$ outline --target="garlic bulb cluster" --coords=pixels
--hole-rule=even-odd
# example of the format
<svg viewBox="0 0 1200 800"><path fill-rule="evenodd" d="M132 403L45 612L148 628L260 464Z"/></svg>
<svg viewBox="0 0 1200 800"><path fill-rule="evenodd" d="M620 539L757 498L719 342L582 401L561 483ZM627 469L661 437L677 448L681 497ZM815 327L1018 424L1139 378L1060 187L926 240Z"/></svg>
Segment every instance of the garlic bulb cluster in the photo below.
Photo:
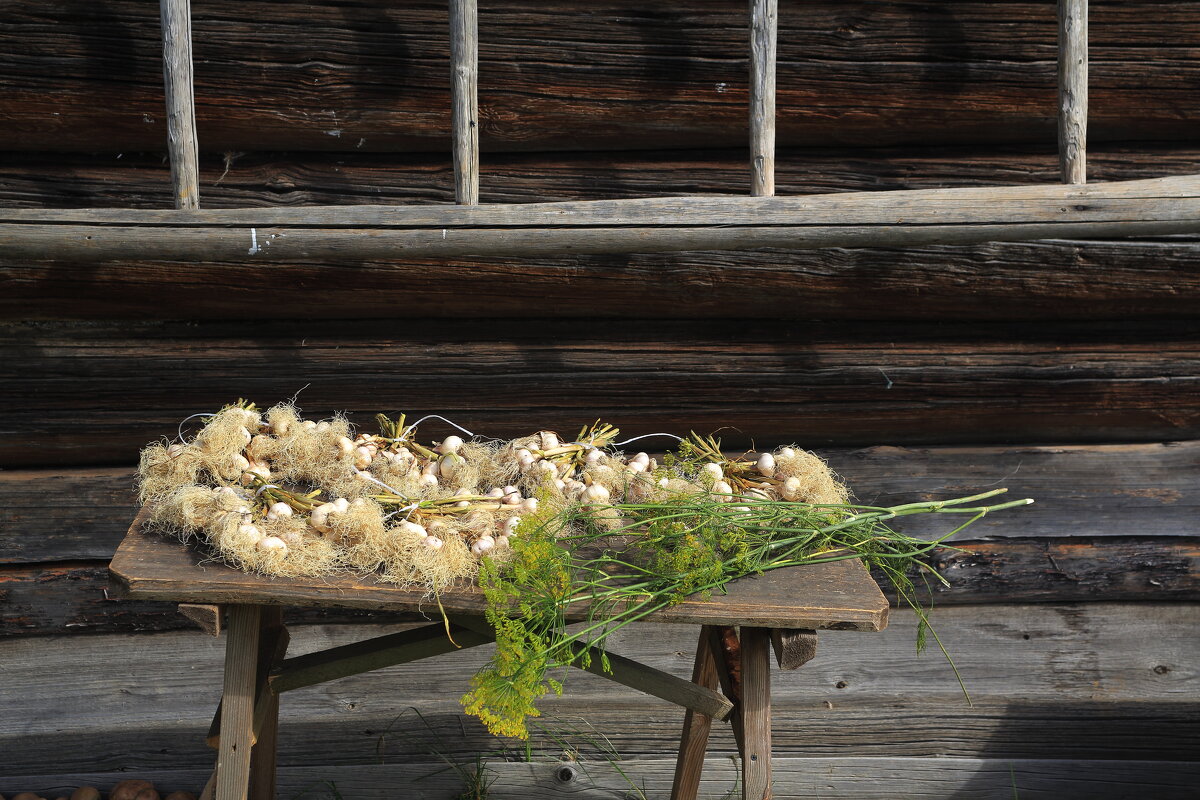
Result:
<svg viewBox="0 0 1200 800"><path fill-rule="evenodd" d="M693 435L666 466L644 451L627 456L611 448L617 429L597 423L570 439L548 430L502 443L450 435L427 446L417 441L414 428L380 415L381 433L355 432L346 419L304 420L291 405L279 405L262 414L254 406L240 403L213 414L191 441L149 445L143 450L139 475L141 499L154 507L154 523L189 537L198 535L226 559L241 568L277 575L318 575L342 568L378 572L384 579L438 588L474 574L482 557L504 559L519 538L525 519L534 525L568 508L577 507L595 524L614 530L622 524L621 504L655 502L679 495L702 494L746 508L758 500L845 503L846 492L817 456L788 446L750 458L726 456L715 441Z"/></svg>

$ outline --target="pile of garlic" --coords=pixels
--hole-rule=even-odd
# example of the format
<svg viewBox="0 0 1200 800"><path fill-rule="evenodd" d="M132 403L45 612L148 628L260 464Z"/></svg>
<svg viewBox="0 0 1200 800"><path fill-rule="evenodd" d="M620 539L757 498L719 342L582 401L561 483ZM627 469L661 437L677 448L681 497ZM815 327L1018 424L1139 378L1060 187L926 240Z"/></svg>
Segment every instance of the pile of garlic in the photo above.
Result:
<svg viewBox="0 0 1200 800"><path fill-rule="evenodd" d="M415 439L415 427L381 418L381 434L356 433L342 416L323 421L303 420L292 405L277 405L264 414L249 404L237 404L212 415L191 441L150 445L143 450L139 474L140 500L153 506L151 523L187 538L200 537L225 560L244 570L284 576L319 575L341 570L378 573L386 580L438 589L475 574L482 555L504 560L527 517L542 518L572 507L584 509L596 523L614 529L623 524L619 504L658 502L684 494L707 494L724 503L767 499L842 504L847 492L817 456L788 446L752 459L726 457L712 440L694 437L700 453L712 458L693 471L663 467L645 451L627 457L611 448L617 429L597 423L569 441L549 430L501 443L451 435L428 447Z"/></svg>

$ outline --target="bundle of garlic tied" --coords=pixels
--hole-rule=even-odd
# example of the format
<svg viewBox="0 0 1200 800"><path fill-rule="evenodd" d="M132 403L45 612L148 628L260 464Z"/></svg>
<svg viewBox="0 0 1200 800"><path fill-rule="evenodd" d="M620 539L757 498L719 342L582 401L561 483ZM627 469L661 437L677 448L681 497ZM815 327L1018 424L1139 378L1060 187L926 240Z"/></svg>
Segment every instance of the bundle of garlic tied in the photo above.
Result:
<svg viewBox="0 0 1200 800"><path fill-rule="evenodd" d="M816 455L788 446L750 458L725 456L715 441L694 435L661 464L644 451L627 457L612 446L618 429L600 422L584 428L570 441L549 430L504 442L452 435L427 446L417 441L417 425L379 415L380 433L356 433L346 419L302 420L294 405L277 405L264 412L241 400L207 417L192 440L151 444L142 451L139 475L140 501L152 505L151 524L189 539L200 538L227 562L244 570L279 576L312 576L343 570L378 573L384 580L438 590L476 575L481 556L503 561L523 524L571 509L583 509L588 523L613 530L622 526L621 503L641 503L681 496L702 496L733 504L779 499L820 504L846 503L847 491Z"/></svg>
<svg viewBox="0 0 1200 800"><path fill-rule="evenodd" d="M952 500L922 501L884 508L849 504L847 490L818 456L792 446L740 457L726 454L715 439L695 434L680 440L659 460L642 451L628 457L616 449L617 428L597 422L568 440L546 429L508 442L452 435L427 446L417 440L418 425L378 415L379 433L355 433L346 419L302 420L292 405L278 405L264 412L243 401L210 415L192 441L151 444L141 452L140 499L151 506L150 524L187 539L200 538L226 562L246 570L281 576L316 576L339 570L375 572L381 579L437 592L469 579L482 593L497 645L493 659L475 675L462 704L494 733L525 737L539 697L562 688L548 671L584 660L614 632L689 596L719 590L733 580L777 569L857 558L878 571L918 616L918 647L930 629L911 576L944 580L925 558L946 540L986 514L1032 502L1020 500L988 506L976 504L1006 491L1002 488ZM888 521L915 514L967 515L966 521L932 541L889 529ZM579 631L567 630L565 608L583 605L588 621Z"/></svg>

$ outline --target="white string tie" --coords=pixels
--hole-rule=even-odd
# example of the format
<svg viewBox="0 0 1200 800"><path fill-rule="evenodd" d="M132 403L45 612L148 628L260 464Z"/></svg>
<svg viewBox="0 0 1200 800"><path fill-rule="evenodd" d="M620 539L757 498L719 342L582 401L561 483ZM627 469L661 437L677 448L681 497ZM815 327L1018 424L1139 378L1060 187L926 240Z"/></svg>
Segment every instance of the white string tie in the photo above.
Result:
<svg viewBox="0 0 1200 800"><path fill-rule="evenodd" d="M628 439L622 442L616 442L612 444L615 446L620 446L634 442L642 439L660 436L664 436L669 437L678 441L683 441L682 437L670 433L661 432L642 435Z"/></svg>
<svg viewBox="0 0 1200 800"><path fill-rule="evenodd" d="M359 469L355 467L351 467L354 473L386 489L396 495L402 496L402 493L371 475L367 472Z"/></svg>
<svg viewBox="0 0 1200 800"><path fill-rule="evenodd" d="M203 412L199 413L193 414L183 419L179 424L177 430L177 439L182 443L184 440L182 430L185 424L192 419L199 417L215 417L218 412Z"/></svg>
<svg viewBox="0 0 1200 800"><path fill-rule="evenodd" d="M452 421L440 415L435 414L431 414L425 416L408 426L404 431L399 438L404 438L416 428L421 423L429 419L438 419L467 434L468 436L475 437L476 435L472 432Z"/></svg>
<svg viewBox="0 0 1200 800"><path fill-rule="evenodd" d="M274 484L266 483L268 484L264 484L257 489L255 493L255 497L260 496L263 491L273 488L278 489L283 488Z"/></svg>
<svg viewBox="0 0 1200 800"><path fill-rule="evenodd" d="M384 516L385 521L398 514L405 513L405 521L407 521L411 515L411 513L419 507L420 503L413 503L413 504L403 507Z"/></svg>

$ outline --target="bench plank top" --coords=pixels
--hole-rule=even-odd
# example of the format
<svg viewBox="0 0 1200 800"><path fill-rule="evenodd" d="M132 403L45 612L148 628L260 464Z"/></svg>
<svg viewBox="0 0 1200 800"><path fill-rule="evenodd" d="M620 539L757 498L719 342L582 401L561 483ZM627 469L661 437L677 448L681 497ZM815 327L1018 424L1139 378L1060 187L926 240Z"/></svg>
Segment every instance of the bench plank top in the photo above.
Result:
<svg viewBox="0 0 1200 800"><path fill-rule="evenodd" d="M250 574L236 569L170 537L147 529L139 514L111 561L110 571L116 591L127 598L190 603L262 604L301 607L339 607L394 611L420 611L438 616L437 603L422 590L386 583L371 575L338 574L320 577L284 578ZM645 621L793 628L878 631L887 626L888 602L873 579L858 559L779 569L730 582L725 593L714 592L708 599L698 594L647 617ZM446 613L481 615L486 607L482 593L474 586L466 585L444 592L439 599ZM567 617L582 617L587 613L581 602L579 610Z"/></svg>

